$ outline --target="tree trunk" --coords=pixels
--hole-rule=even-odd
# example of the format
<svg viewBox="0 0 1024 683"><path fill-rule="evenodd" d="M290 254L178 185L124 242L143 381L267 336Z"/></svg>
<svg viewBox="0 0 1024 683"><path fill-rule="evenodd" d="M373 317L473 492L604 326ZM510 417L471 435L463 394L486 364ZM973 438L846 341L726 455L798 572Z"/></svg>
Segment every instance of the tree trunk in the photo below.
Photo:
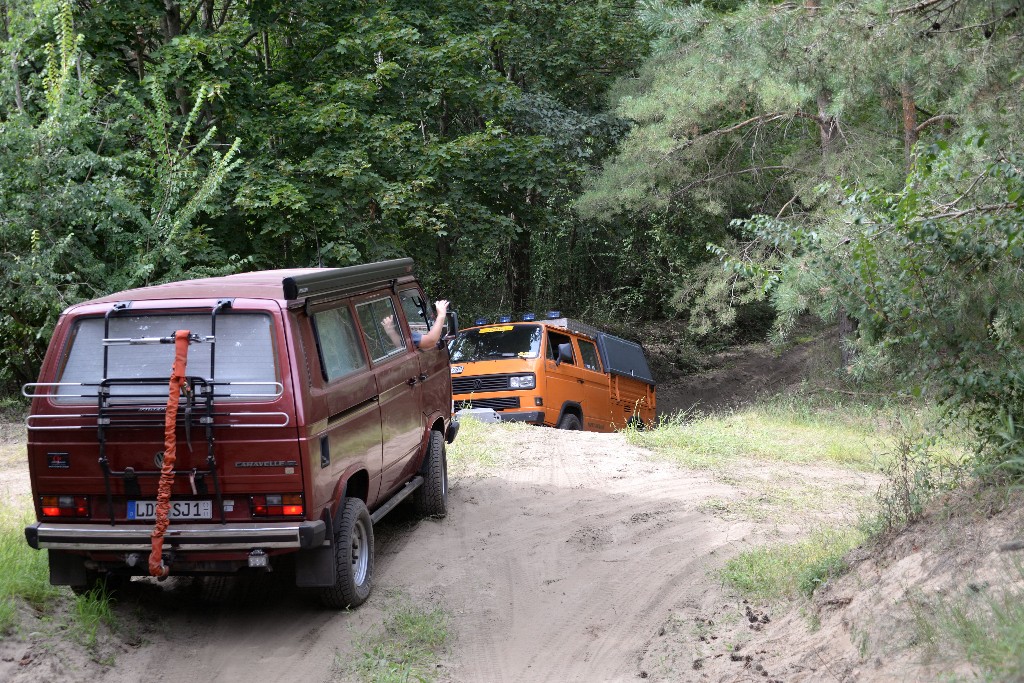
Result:
<svg viewBox="0 0 1024 683"><path fill-rule="evenodd" d="M838 331L842 366L846 368L850 366L854 357L854 353L853 344L856 339L858 324L857 320L849 316L845 308L840 308L838 314Z"/></svg>
<svg viewBox="0 0 1024 683"><path fill-rule="evenodd" d="M823 89L817 94L818 120L821 138L821 148L823 156L828 156L832 151L833 144L838 136L839 131L838 122L835 117L828 114L828 108L832 102L832 94L827 89Z"/></svg>
<svg viewBox="0 0 1024 683"><path fill-rule="evenodd" d="M204 29L208 32L212 32L214 28L214 5L213 0L202 0L202 22Z"/></svg>
<svg viewBox="0 0 1024 683"><path fill-rule="evenodd" d="M17 50L12 50L10 63L15 105L18 112L24 114L24 106L20 83L20 79L18 65L18 58L19 54ZM9 15L7 2L4 0L0 2L0 14L2 14L2 21L0 21L0 40L6 43L10 40L9 27Z"/></svg>
<svg viewBox="0 0 1024 683"><path fill-rule="evenodd" d="M912 153L914 144L918 141L918 130L916 116L916 106L909 82L905 80L901 83L901 95L903 118L903 132L905 152L905 159L906 167L909 173L912 163Z"/></svg>
<svg viewBox="0 0 1024 683"><path fill-rule="evenodd" d="M508 313L516 313L526 310L529 299L530 284L531 250L530 246L531 236L529 231L524 225L511 239L509 251L509 259L506 270L507 287L510 297L511 309Z"/></svg>
<svg viewBox="0 0 1024 683"><path fill-rule="evenodd" d="M175 38L181 34L181 15L179 3L175 0L164 0L165 12L162 23L164 29L165 43L169 43ZM178 101L179 111L182 116L188 116L190 105L188 101L188 94L183 86L177 85L175 88L175 96Z"/></svg>
<svg viewBox="0 0 1024 683"><path fill-rule="evenodd" d="M832 102L832 94L827 88L823 87L817 94L816 101L818 112L818 122L821 138L821 150L824 158L835 152L833 146L839 134L838 120L827 112ZM850 317L844 307L840 306L838 314L838 337L842 367L849 367L853 359L853 342L856 338L858 323L856 319ZM812 19L816 17L821 6L820 0L805 0L804 7Z"/></svg>
<svg viewBox="0 0 1024 683"><path fill-rule="evenodd" d="M140 83L145 79L145 60L146 42L143 29L142 27L136 27L136 49L134 54L136 65L136 73Z"/></svg>

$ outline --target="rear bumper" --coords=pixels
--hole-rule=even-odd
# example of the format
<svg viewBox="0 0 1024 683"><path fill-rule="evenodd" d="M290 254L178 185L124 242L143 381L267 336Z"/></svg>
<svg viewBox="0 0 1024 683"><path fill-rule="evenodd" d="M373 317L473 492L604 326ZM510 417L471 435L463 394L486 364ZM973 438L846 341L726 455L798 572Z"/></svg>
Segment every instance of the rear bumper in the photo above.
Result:
<svg viewBox="0 0 1024 683"><path fill-rule="evenodd" d="M180 551L250 550L256 548L308 549L321 546L325 541L326 525L323 520L318 521L219 524L211 525L183 524L169 526L164 535L164 546ZM25 537L32 548L90 551L150 551L153 526L139 526L96 524L54 524L42 522L25 527Z"/></svg>

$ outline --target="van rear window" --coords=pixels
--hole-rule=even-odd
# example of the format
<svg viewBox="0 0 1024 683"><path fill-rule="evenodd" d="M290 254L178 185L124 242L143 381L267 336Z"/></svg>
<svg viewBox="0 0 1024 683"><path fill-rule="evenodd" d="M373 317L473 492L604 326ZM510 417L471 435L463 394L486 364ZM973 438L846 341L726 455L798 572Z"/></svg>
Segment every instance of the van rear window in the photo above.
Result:
<svg viewBox="0 0 1024 683"><path fill-rule="evenodd" d="M276 359L271 316L259 313L223 313L217 317L217 328L214 379L219 382L280 382L280 374ZM87 386L60 386L54 390L59 403L95 402L96 386L103 380L104 322L103 318L83 318L74 324L58 383L85 383ZM110 345L108 352L107 379L160 380L169 378L174 356L174 344ZM178 330L186 330L202 336L210 335L211 317L208 312L196 313L125 315L110 318L109 339L170 337ZM240 384L235 386L219 386L214 390L217 400L257 400L274 398L281 388L272 384ZM211 346L208 342L190 345L186 375L211 379ZM129 384L112 386L111 396L139 400L160 393L160 386ZM259 395L255 398L238 397L238 394Z"/></svg>

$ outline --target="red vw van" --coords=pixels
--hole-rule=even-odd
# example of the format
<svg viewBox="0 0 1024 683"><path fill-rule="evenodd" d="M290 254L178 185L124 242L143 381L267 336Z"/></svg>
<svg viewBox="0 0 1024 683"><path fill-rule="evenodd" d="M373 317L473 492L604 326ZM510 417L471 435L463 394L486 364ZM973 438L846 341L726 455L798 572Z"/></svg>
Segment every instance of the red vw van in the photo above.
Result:
<svg viewBox="0 0 1024 683"><path fill-rule="evenodd" d="M172 283L117 293L68 308L57 323L38 381L24 388L32 403L28 424L28 455L37 522L25 530L30 546L48 551L51 583L85 590L97 582L137 575L223 575L273 569L286 554L294 556L297 585L319 588L324 602L333 607L356 606L367 599L373 582L373 524L409 495L423 515L445 515L447 507L446 444L456 437L451 418L451 386L446 345L419 351L412 335L433 325L432 308L413 273L411 258L344 268L267 271ZM381 320L399 320L398 335L385 333ZM174 366L181 388L168 382Z"/></svg>

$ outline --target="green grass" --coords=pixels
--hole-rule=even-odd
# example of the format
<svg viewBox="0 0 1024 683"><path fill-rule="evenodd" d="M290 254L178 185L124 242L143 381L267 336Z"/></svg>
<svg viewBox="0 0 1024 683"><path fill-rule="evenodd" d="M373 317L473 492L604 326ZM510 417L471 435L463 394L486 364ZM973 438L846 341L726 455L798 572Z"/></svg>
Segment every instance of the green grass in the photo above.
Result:
<svg viewBox="0 0 1024 683"><path fill-rule="evenodd" d="M100 589L76 597L69 603L67 589L50 585L47 552L30 548L24 539L24 527L34 521L28 498L24 497L19 500L0 503L0 634L6 635L15 631L19 625L18 603L23 603L40 613L56 616L58 621L66 621L73 638L90 652L94 659L98 658L99 628L101 624L111 628L115 627L115 618L109 596Z"/></svg>
<svg viewBox="0 0 1024 683"><path fill-rule="evenodd" d="M399 597L392 600L386 608L383 632L363 639L359 646L360 651L354 663L350 667L361 681L368 683L405 683L411 681L426 683L434 680L435 664L449 640L448 615L439 608L426 608L412 603L406 598Z"/></svg>
<svg viewBox="0 0 1024 683"><path fill-rule="evenodd" d="M471 418L465 418L460 421L461 426L455 441L446 448L450 473L456 475L489 470L495 467L500 459L510 452L517 441L516 433L539 428L525 423L484 423Z"/></svg>
<svg viewBox="0 0 1024 683"><path fill-rule="evenodd" d="M948 601L925 600L914 609L919 641L929 644L933 653L941 656L965 659L980 672L983 681L1024 681L1024 591L1019 586L1024 585L1024 567L1018 565L1011 570L1017 579L1007 582L1019 587L991 595L985 587L969 587L964 596Z"/></svg>
<svg viewBox="0 0 1024 683"><path fill-rule="evenodd" d="M627 430L627 439L633 444L649 448L682 466L694 469L715 469L727 467L738 460L749 459L800 464L829 464L864 471L876 469L887 450L887 444L897 431L908 428L907 422L917 427L928 418L911 410L846 402L833 402L800 395L786 398L778 397L727 413L704 416L679 415L662 421L655 429L643 431Z"/></svg>
<svg viewBox="0 0 1024 683"><path fill-rule="evenodd" d="M750 476L740 477L729 477L729 484L743 490L745 494L733 499L713 497L705 499L698 507L702 510L726 519L746 519L759 522L787 523L793 520L794 514L814 516L842 514L849 517L868 513L873 505L874 499L869 489L851 485L845 486L811 485L795 474L790 476L778 476L765 480Z"/></svg>
<svg viewBox="0 0 1024 683"><path fill-rule="evenodd" d="M17 626L16 598L22 600L37 610L43 610L62 594L59 589L49 584L49 573L47 553L29 548L24 537L24 527L34 521L28 506L27 498L16 501L5 501L0 504L0 633L9 633Z"/></svg>
<svg viewBox="0 0 1024 683"><path fill-rule="evenodd" d="M88 649L95 657L99 640L99 629L102 624L111 629L115 627L116 619L111 604L110 597L102 587L98 587L88 592L76 597L71 612L72 633L77 641Z"/></svg>
<svg viewBox="0 0 1024 683"><path fill-rule="evenodd" d="M489 432L499 425L486 424L471 418L460 419L460 426L458 434L454 442L447 447L447 453L449 469L453 474L458 474L473 468L489 469L496 464L494 447L489 444L490 439Z"/></svg>
<svg viewBox="0 0 1024 683"><path fill-rule="evenodd" d="M6 443L0 442L0 468L6 468L21 464L26 461L27 457L26 447L24 443Z"/></svg>
<svg viewBox="0 0 1024 683"><path fill-rule="evenodd" d="M745 597L768 600L791 599L801 596L809 597L818 587L831 578L842 574L848 568L842 556L866 540L868 535L858 527L835 529L818 529L806 539L795 543L767 546L747 551L728 561L721 571L721 577L725 583L740 591Z"/></svg>

